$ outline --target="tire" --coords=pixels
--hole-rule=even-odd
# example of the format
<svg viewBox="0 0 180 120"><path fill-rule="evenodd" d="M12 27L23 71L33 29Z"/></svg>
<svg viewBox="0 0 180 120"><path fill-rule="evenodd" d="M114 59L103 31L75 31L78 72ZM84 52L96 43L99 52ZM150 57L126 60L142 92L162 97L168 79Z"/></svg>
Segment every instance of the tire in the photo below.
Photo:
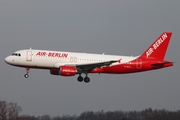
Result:
<svg viewBox="0 0 180 120"><path fill-rule="evenodd" d="M90 82L90 78L89 77L85 77L84 80L85 83L89 83Z"/></svg>
<svg viewBox="0 0 180 120"><path fill-rule="evenodd" d="M76 79L80 82L84 81L83 80L83 77L81 76L80 76Z"/></svg>
<svg viewBox="0 0 180 120"><path fill-rule="evenodd" d="M24 77L27 78L30 76L27 74L25 74Z"/></svg>

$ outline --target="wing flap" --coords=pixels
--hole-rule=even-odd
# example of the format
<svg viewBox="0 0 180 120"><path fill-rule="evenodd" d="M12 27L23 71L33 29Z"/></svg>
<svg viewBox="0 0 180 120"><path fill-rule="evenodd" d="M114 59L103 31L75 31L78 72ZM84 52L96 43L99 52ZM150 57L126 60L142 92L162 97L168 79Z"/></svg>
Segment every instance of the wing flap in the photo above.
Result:
<svg viewBox="0 0 180 120"><path fill-rule="evenodd" d="M104 66L108 66L112 64L113 63L118 62L116 61L113 60L109 61L96 63L82 64L80 64L76 65L77 69L81 70L82 72L86 72L92 70L96 68L100 68Z"/></svg>

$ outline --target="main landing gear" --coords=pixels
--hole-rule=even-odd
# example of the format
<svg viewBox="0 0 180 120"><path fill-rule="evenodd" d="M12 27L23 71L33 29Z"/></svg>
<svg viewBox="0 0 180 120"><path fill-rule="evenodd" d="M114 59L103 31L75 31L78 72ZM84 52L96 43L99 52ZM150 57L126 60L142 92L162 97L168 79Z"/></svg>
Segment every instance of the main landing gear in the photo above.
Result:
<svg viewBox="0 0 180 120"><path fill-rule="evenodd" d="M86 75L83 80L83 78L80 73L79 76L77 79L80 83L81 82L84 80L85 83L89 83L90 81L90 79L87 75L86 73Z"/></svg>
<svg viewBox="0 0 180 120"><path fill-rule="evenodd" d="M26 78L30 77L29 76L29 72L30 68L26 68L26 74L23 76Z"/></svg>

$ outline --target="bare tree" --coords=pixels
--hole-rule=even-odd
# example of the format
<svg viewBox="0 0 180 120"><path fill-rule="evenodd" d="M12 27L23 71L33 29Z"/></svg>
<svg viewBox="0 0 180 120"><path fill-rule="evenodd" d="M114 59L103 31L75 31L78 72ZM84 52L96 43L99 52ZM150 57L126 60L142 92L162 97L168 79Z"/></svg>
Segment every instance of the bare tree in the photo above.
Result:
<svg viewBox="0 0 180 120"><path fill-rule="evenodd" d="M7 105L6 101L0 101L0 120L7 120Z"/></svg>
<svg viewBox="0 0 180 120"><path fill-rule="evenodd" d="M19 116L19 114L22 110L22 108L21 107L16 104L18 103L14 103L10 102L8 105L8 116L9 120L17 120Z"/></svg>
<svg viewBox="0 0 180 120"><path fill-rule="evenodd" d="M0 101L0 120L18 120L19 114L22 110L22 108L21 107L16 104L18 103L11 103L13 102L8 103L5 101Z"/></svg>

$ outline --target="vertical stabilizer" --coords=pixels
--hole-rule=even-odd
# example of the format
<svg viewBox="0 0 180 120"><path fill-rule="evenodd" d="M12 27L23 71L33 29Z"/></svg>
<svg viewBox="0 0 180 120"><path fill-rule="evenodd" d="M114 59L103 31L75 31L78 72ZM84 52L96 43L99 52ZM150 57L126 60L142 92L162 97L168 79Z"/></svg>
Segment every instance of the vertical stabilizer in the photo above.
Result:
<svg viewBox="0 0 180 120"><path fill-rule="evenodd" d="M168 47L169 42L171 38L172 32L164 32L163 34L162 32L162 36L161 34L158 39L139 57L147 58L146 59L150 58L154 58L158 60L164 60L164 59L166 52L166 51Z"/></svg>

